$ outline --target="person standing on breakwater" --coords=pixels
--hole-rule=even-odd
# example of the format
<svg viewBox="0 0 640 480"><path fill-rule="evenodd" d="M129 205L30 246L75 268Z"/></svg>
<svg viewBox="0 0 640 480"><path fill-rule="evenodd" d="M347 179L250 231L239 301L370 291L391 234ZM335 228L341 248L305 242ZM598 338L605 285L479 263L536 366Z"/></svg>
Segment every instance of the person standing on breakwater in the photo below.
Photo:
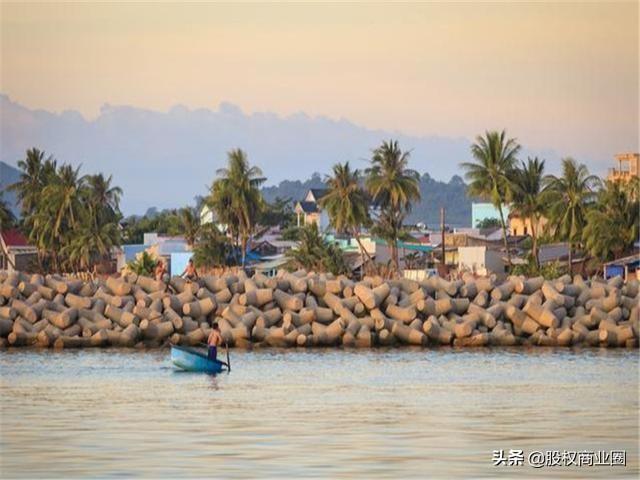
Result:
<svg viewBox="0 0 640 480"><path fill-rule="evenodd" d="M155 279L158 281L162 281L163 279L164 274L167 273L163 260L159 260L156 266L155 271Z"/></svg>
<svg viewBox="0 0 640 480"><path fill-rule="evenodd" d="M193 280L199 277L198 276L198 275L192 259L189 259L188 263L185 269L181 275L181 277L182 277L188 280Z"/></svg>
<svg viewBox="0 0 640 480"><path fill-rule="evenodd" d="M214 322L212 326L212 330L209 336L207 341L208 345L208 358L211 360L216 360L217 356L217 348L222 342L222 340L218 324L217 322Z"/></svg>

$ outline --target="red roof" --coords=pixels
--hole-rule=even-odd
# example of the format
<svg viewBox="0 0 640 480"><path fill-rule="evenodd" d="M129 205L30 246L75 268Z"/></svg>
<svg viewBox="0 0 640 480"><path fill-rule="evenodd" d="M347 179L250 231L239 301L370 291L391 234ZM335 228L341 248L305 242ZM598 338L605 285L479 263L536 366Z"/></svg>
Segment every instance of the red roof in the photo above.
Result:
<svg viewBox="0 0 640 480"><path fill-rule="evenodd" d="M7 247L15 247L30 246L25 236L21 232L16 229L9 229L0 233L4 242Z"/></svg>

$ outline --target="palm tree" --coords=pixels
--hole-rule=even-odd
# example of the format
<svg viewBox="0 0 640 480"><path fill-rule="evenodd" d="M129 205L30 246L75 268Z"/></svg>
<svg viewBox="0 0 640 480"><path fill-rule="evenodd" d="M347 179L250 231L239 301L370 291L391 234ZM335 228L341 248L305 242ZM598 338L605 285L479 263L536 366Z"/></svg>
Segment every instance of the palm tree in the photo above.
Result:
<svg viewBox="0 0 640 480"><path fill-rule="evenodd" d="M527 162L521 162L521 167L514 170L511 187L512 189L512 211L525 220L528 220L531 226L532 248L532 255L536 264L539 268L538 248L537 244L540 233L538 230L539 223L545 208L543 190L543 177L545 161L537 158L528 158Z"/></svg>
<svg viewBox="0 0 640 480"><path fill-rule="evenodd" d="M57 162L50 156L45 159L45 152L33 148L26 151L26 158L17 162L18 168L22 170L19 181L9 187L9 188L17 193L18 200L20 201L23 218L27 219L34 211L41 197L44 187L56 176Z"/></svg>
<svg viewBox="0 0 640 480"><path fill-rule="evenodd" d="M192 247L194 246L200 233L201 228L199 214L195 208L188 207L184 207L179 210L178 215L180 219L183 234L188 245Z"/></svg>
<svg viewBox="0 0 640 480"><path fill-rule="evenodd" d="M36 211L32 216L30 235L38 248L46 252L53 260L54 267L59 271L64 262L63 247L72 241L73 237L77 232L85 210L86 190L84 184L84 178L79 175L79 167L75 169L69 165L65 164L58 168L56 178L50 179L42 191L42 197L38 202Z"/></svg>
<svg viewBox="0 0 640 480"><path fill-rule="evenodd" d="M101 222L118 220L119 216L119 204L122 193L122 189L117 186L112 186L112 176L106 177L101 173L84 176L85 180L88 204L88 206L92 213L93 220L96 225Z"/></svg>
<svg viewBox="0 0 640 480"><path fill-rule="evenodd" d="M84 177L79 176L80 167L75 169L70 165L64 164L58 170L58 176L55 182L46 186L43 192L43 198L54 214L53 219L53 230L55 234L59 236L66 230L75 228L78 224L80 217L80 213L83 207L84 183Z"/></svg>
<svg viewBox="0 0 640 480"><path fill-rule="evenodd" d="M631 249L638 238L640 233L640 217L638 213L640 209L640 204L637 193L640 181L636 178L627 183L607 181L603 189L598 192L595 208L590 209L585 216L587 221L582 234L582 241L591 255L604 261L614 258L618 258Z"/></svg>
<svg viewBox="0 0 640 480"><path fill-rule="evenodd" d="M410 210L413 202L417 201L421 198L419 186L419 176L417 172L408 168L409 152L403 152L399 147L397 141L383 142L381 146L375 149L371 161L371 167L366 170L367 176L365 182L366 187L375 205L379 209L378 222L376 230L387 242L391 251L394 268L397 272L399 263L397 242L402 233L403 222Z"/></svg>
<svg viewBox="0 0 640 480"><path fill-rule="evenodd" d="M120 234L117 223L113 222L108 222L95 225L92 221L87 221L74 233L72 238L61 250L62 254L68 259L68 263L76 269L87 270L103 259L108 258L112 248L120 244Z"/></svg>
<svg viewBox="0 0 640 480"><path fill-rule="evenodd" d="M333 176L327 178L328 192L320 200L320 206L328 212L331 224L337 231L351 234L356 240L360 248L363 261L363 271L364 269L364 259L365 253L369 262L373 259L362 244L360 237L360 229L370 223L368 207L368 200L365 193L360 185L360 172L356 169L352 171L348 161L344 164L337 163L333 167Z"/></svg>
<svg viewBox="0 0 640 480"><path fill-rule="evenodd" d="M548 205L550 225L553 230L554 237L569 243L569 272L572 273L573 247L580 242L586 222L587 212L595 197L595 190L600 184L600 178L590 174L586 166L578 163L572 158L564 158L562 162L562 176L558 177L551 175L547 176L544 181L546 190L545 201Z"/></svg>
<svg viewBox="0 0 640 480"><path fill-rule="evenodd" d="M469 183L468 191L471 195L483 198L491 202L497 209L499 213L504 245L506 251L509 266L511 266L511 255L508 247L506 225L502 205L510 199L510 181L516 162L516 156L520 150L520 146L515 139L506 137L506 130L500 131L486 131L484 137L476 136L476 143L471 146L471 152L475 162L467 162L460 164L466 171L465 176Z"/></svg>
<svg viewBox="0 0 640 480"><path fill-rule="evenodd" d="M247 244L255 226L258 217L263 207L264 202L259 187L266 181L260 168L250 166L245 153L240 148L228 152L228 167L216 171L220 178L214 181L211 190L210 202L222 222L227 224L230 232L236 241L240 238L241 256L241 264L245 266Z"/></svg>

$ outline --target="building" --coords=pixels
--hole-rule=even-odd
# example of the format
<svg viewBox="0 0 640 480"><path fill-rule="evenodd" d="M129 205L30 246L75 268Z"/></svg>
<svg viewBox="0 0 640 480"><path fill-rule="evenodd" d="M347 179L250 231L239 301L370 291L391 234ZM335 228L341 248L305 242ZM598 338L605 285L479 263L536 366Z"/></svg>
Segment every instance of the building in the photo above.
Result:
<svg viewBox="0 0 640 480"><path fill-rule="evenodd" d="M610 168L608 172L607 180L612 181L627 181L634 177L637 178L640 173L640 153L623 153L615 155L615 159L618 167Z"/></svg>
<svg viewBox="0 0 640 480"><path fill-rule="evenodd" d="M214 223L215 220L217 223L217 217L214 212L208 205L204 204L201 209L200 212L200 224L203 225L210 223Z"/></svg>
<svg viewBox="0 0 640 480"><path fill-rule="evenodd" d="M483 220L490 219L495 219L500 220L500 214L498 210L492 203L484 202L472 202L472 228L477 228L479 223ZM504 205L502 207L503 213L505 220L508 218L510 210L508 206Z"/></svg>
<svg viewBox="0 0 640 480"><path fill-rule="evenodd" d="M637 254L622 258L603 264L604 274L604 278L607 279L617 276L621 276L626 281L636 278L640 279L640 254Z"/></svg>
<svg viewBox="0 0 640 480"><path fill-rule="evenodd" d="M0 270L16 271L33 271L37 262L37 249L29 244L25 236L17 229L0 230Z"/></svg>
<svg viewBox="0 0 640 480"><path fill-rule="evenodd" d="M252 269L253 269L255 273L259 273L271 278L276 276L279 269L283 268L289 261L288 257L281 255L273 258L262 261L252 265Z"/></svg>
<svg viewBox="0 0 640 480"><path fill-rule="evenodd" d="M298 227L315 223L320 231L324 230L329 227L329 217L322 209L319 204L320 199L327 194L327 189L310 189L305 196L303 200L296 203L294 210L297 216L297 225Z"/></svg>
<svg viewBox="0 0 640 480"><path fill-rule="evenodd" d="M508 231L511 235L518 236L530 236L532 233L532 224L529 218L524 218L511 211L508 217L509 223ZM539 237L548 223L547 217L540 217L536 225L536 233Z"/></svg>
<svg viewBox="0 0 640 480"><path fill-rule="evenodd" d="M143 244L129 244L123 245L117 259L117 270L120 271L129 262L135 260L137 255L144 251L146 251L154 257L163 259L168 272L172 275L177 275L181 274L193 254L184 237L171 237L158 235L157 233L145 233L143 237Z"/></svg>
<svg viewBox="0 0 640 480"><path fill-rule="evenodd" d="M459 271L468 271L478 275L485 276L494 273L502 274L504 271L504 264L501 252L489 248L485 246L468 246L458 248L458 267Z"/></svg>

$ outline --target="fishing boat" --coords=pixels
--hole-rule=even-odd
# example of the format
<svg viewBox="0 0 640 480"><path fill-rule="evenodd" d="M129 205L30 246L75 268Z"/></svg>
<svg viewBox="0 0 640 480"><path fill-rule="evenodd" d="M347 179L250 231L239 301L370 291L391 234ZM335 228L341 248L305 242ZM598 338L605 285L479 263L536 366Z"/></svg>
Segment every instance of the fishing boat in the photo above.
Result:
<svg viewBox="0 0 640 480"><path fill-rule="evenodd" d="M217 360L210 360L206 354L194 348L172 345L171 348L171 359L173 364L179 368L186 371L214 374L230 370L227 363Z"/></svg>

